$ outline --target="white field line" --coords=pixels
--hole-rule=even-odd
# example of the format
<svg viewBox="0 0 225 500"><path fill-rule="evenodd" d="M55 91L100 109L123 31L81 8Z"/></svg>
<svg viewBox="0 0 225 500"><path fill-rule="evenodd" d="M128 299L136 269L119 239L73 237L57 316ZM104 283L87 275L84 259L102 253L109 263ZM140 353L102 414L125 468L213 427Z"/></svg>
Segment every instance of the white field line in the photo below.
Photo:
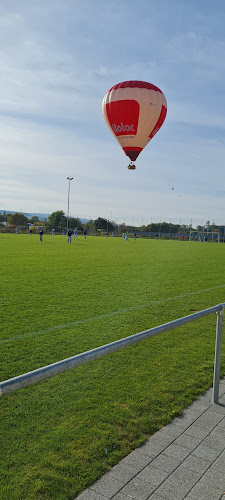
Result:
<svg viewBox="0 0 225 500"><path fill-rule="evenodd" d="M12 337L8 339L0 340L0 345L20 339L26 338L32 336L47 333L58 330L63 329L70 328L68 327L84 324L93 321L101 319L108 318L121 314L132 311L148 307L154 305L162 304L171 301L207 292L213 290L224 288L225 284L214 287L200 290L194 292L190 292L186 294L179 295L161 300L153 301L148 303L119 310L108 313L101 315L88 318L82 320L78 320L74 322L67 323L63 325L58 325L45 329L32 332L28 332L28 333L17 336Z"/></svg>

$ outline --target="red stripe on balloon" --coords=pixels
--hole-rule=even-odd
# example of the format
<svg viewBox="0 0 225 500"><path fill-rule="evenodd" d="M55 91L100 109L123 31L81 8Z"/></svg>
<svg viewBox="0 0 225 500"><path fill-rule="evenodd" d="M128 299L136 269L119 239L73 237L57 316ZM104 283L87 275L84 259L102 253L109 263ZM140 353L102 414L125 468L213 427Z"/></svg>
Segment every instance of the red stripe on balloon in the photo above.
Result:
<svg viewBox="0 0 225 500"><path fill-rule="evenodd" d="M115 90L125 88L142 88L156 91L162 93L162 92L159 88L152 84L147 82L133 80L131 81L125 81L115 85L110 89L109 90L108 92L110 92L113 90Z"/></svg>
<svg viewBox="0 0 225 500"><path fill-rule="evenodd" d="M151 140L158 131L161 127L166 117L167 112L167 108L164 106L162 106L161 112L158 120L155 126L151 132L149 136L149 137Z"/></svg>

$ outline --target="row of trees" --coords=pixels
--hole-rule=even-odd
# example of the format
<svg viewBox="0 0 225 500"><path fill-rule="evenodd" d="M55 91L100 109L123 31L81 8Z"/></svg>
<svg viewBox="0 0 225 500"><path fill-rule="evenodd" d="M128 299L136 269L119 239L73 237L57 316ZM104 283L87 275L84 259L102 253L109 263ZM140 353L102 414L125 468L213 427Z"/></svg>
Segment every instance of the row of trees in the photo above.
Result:
<svg viewBox="0 0 225 500"><path fill-rule="evenodd" d="M34 216L30 219L25 216L21 213L16 213L12 214L5 214L1 215L0 213L0 224L4 225L2 224L6 223L8 225L12 225L18 227L26 227L29 223L31 224L35 224L39 222L39 220L38 216Z"/></svg>
<svg viewBox="0 0 225 500"><path fill-rule="evenodd" d="M21 213L17 213L6 215L0 215L0 225L4 226L6 222L6 226L13 229L15 228L19 228L22 230L28 229L29 226L43 226L46 231L50 231L55 228L55 231L60 233L67 228L67 218L63 211L56 211L51 214L46 221L40 221L37 216L33 216L32 218L28 218ZM75 228L82 232L85 228L89 232L97 233L99 231L106 231L110 232L115 231L115 224L105 219L99 217L99 218L95 220L91 220L84 222L77 218L69 217L69 227L74 229Z"/></svg>
<svg viewBox="0 0 225 500"><path fill-rule="evenodd" d="M90 220L84 223L79 218L75 218L71 217L69 220L69 225L72 229L77 228L79 232L85 229L90 232L96 232L99 230L111 232L111 231L115 231L115 224L105 219L99 217L98 219L94 220ZM67 219L63 211L54 212L49 216L47 224L46 223L47 228L54 228L56 231L61 232L63 228L67 227Z"/></svg>
<svg viewBox="0 0 225 500"><path fill-rule="evenodd" d="M100 217L94 220L90 220L85 222L78 218L69 217L69 227L78 229L78 231L83 231L85 228L89 233L98 234L102 232L114 232L119 234L126 230L133 232L147 234L155 233L164 234L176 234L180 233L184 234L188 234L195 229L190 225L185 225L162 222L139 226L140 227L123 224L117 225L116 223ZM16 213L8 215L7 226L14 228L16 227L22 230L27 229L30 225L39 227L40 225L43 226L46 231L51 231L51 229L55 229L55 231L60 233L67 228L67 218L62 210L53 212L46 221L39 221L38 217L34 216L29 219L21 213ZM200 233L213 231L217 231L224 234L224 226L218 226L213 223L212 226L208 220L204 226L197 226L196 229ZM6 215L0 215L0 223L2 226L6 219Z"/></svg>

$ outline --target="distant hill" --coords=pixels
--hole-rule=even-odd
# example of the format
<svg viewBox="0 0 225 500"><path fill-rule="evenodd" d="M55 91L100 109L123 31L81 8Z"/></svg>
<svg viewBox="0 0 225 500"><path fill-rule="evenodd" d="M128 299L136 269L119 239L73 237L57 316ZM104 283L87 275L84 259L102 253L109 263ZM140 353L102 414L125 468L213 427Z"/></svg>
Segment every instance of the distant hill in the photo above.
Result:
<svg viewBox="0 0 225 500"><path fill-rule="evenodd" d="M17 212L19 213L23 213L24 216L30 219L31 218L34 216L36 216L38 217L40 221L44 221L44 220L48 219L48 218L50 214L36 213L28 213L22 212L18 210L19 211L13 210L9 211L5 210L0 210L0 214L2 215L7 214L13 214Z"/></svg>
<svg viewBox="0 0 225 500"><path fill-rule="evenodd" d="M28 213L22 212L19 210L14 210L9 211L5 210L0 210L0 215L8 214L21 213L26 217L30 219L34 216L37 216L39 220L40 221L44 221L48 219L48 217L52 214L34 213ZM85 224L89 219L85 219L81 218L81 222ZM70 215L70 219L72 217L74 217Z"/></svg>

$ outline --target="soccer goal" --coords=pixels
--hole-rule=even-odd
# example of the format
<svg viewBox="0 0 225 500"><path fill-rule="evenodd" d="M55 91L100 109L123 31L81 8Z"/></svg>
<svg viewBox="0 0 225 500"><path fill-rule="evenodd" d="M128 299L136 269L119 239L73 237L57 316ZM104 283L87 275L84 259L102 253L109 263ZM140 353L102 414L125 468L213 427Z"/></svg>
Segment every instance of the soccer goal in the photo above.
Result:
<svg viewBox="0 0 225 500"><path fill-rule="evenodd" d="M218 231L204 232L200 232L196 230L192 230L194 231L190 231L189 237L189 241L193 241L206 242L204 241L216 242L220 243L220 234Z"/></svg>

